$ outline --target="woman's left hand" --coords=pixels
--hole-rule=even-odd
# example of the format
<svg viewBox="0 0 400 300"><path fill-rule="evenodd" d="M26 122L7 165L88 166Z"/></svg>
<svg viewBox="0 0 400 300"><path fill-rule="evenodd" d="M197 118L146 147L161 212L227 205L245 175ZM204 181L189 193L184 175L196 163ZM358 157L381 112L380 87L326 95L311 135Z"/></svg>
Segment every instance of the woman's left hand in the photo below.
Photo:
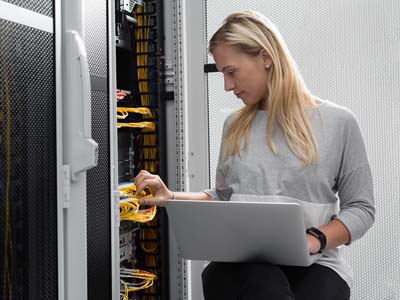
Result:
<svg viewBox="0 0 400 300"><path fill-rule="evenodd" d="M309 234L307 234L307 239L308 247L310 254L314 254L318 253L319 250L321 246L320 241L315 237Z"/></svg>

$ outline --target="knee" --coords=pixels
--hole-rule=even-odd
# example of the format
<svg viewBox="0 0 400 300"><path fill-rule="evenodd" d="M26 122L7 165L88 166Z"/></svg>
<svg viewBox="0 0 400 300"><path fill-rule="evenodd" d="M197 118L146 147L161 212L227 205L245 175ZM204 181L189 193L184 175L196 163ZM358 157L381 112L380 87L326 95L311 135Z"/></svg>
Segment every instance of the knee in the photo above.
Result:
<svg viewBox="0 0 400 300"><path fill-rule="evenodd" d="M226 263L212 262L205 269L202 273L203 292L205 300L211 300L216 299L220 300L225 299L235 299L236 292L234 287L237 285L235 281L236 279L235 264Z"/></svg>
<svg viewBox="0 0 400 300"><path fill-rule="evenodd" d="M257 299L290 300L294 299L294 295L292 291L288 280L286 276L278 266L270 264L247 264L243 266L242 274L243 276L243 283L241 293L243 299Z"/></svg>
<svg viewBox="0 0 400 300"><path fill-rule="evenodd" d="M213 286L220 283L221 279L226 278L227 275L232 274L232 266L228 263L211 262L203 271L201 275L202 279L203 287Z"/></svg>

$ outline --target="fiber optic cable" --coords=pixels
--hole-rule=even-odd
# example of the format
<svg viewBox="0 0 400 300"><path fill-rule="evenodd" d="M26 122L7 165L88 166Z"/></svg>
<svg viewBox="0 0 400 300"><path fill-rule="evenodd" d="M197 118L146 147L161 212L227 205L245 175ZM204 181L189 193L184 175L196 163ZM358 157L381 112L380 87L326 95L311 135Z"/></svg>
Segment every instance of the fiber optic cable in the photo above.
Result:
<svg viewBox="0 0 400 300"><path fill-rule="evenodd" d="M141 128L145 131L155 131L155 125L153 122L143 121L145 122L141 122L123 123L117 123L117 128L127 127L132 128Z"/></svg>
<svg viewBox="0 0 400 300"><path fill-rule="evenodd" d="M126 279L141 280L137 282L128 282L125 280L120 279L123 283L124 288L129 292L133 292L151 287L156 279L157 279L157 276L149 272L137 269L126 269L124 268L120 270L120 277L124 279Z"/></svg>
<svg viewBox="0 0 400 300"><path fill-rule="evenodd" d="M117 118L120 119L125 119L131 111L131 113L136 113L141 114L150 118L152 118L153 117L151 112L149 108L143 107L117 107Z"/></svg>
<svg viewBox="0 0 400 300"><path fill-rule="evenodd" d="M138 199L130 199L125 201L121 201L119 204L120 210L120 220L123 221L131 221L141 223L145 223L149 222L154 219L155 216L157 212L157 206L151 206L150 208L144 209L139 209L140 207L140 203L139 205Z"/></svg>

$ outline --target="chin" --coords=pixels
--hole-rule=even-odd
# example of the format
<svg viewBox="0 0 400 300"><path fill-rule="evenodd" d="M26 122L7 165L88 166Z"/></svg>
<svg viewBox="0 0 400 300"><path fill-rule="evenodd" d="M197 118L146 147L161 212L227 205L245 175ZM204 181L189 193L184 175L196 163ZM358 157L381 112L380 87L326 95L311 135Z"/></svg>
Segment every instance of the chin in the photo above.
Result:
<svg viewBox="0 0 400 300"><path fill-rule="evenodd" d="M251 100L247 99L248 100L241 98L243 99L241 99L244 104L248 106L251 106L258 105L258 102L256 101Z"/></svg>

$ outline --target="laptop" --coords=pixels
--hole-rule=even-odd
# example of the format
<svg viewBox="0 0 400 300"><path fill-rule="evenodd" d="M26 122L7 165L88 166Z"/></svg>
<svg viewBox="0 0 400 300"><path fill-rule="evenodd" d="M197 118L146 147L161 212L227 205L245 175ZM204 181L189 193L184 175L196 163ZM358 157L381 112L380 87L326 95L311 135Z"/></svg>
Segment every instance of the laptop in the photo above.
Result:
<svg viewBox="0 0 400 300"><path fill-rule="evenodd" d="M168 200L165 205L179 249L183 258L194 260L202 260L224 262L267 262L280 265L309 266L319 258L321 254L310 255L308 251L302 206L298 203L220 201L184 200Z"/></svg>

